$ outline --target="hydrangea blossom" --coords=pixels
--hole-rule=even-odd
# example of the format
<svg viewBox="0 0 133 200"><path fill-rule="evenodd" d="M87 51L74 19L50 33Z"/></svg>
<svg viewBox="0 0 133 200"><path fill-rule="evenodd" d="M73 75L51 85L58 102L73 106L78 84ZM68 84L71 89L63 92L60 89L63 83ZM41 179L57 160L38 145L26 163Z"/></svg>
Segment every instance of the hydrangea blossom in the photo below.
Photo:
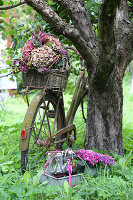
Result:
<svg viewBox="0 0 133 200"><path fill-rule="evenodd" d="M40 68L47 67L51 62L51 60L52 62L55 56L55 54L50 47L43 45L42 47L34 49L31 53L31 62L33 65L34 66L38 68L42 67Z"/></svg>
<svg viewBox="0 0 133 200"><path fill-rule="evenodd" d="M86 150L81 149L77 150L77 151L76 155L81 158L85 161L94 166L95 164L99 163L103 163L103 165L108 165L113 166L114 164L115 163L113 158L109 156L102 154L100 154L91 150Z"/></svg>
<svg viewBox="0 0 133 200"><path fill-rule="evenodd" d="M39 35L39 40L42 44L43 45L47 43L48 42L52 42L53 44L53 46L57 46L61 48L62 46L62 45L59 39L52 36L47 33L48 34L46 34L42 32L40 32Z"/></svg>
<svg viewBox="0 0 133 200"><path fill-rule="evenodd" d="M34 48L33 43L32 45L32 40L28 40L25 44L23 50L23 56L25 60L29 62L29 60L31 53Z"/></svg>
<svg viewBox="0 0 133 200"><path fill-rule="evenodd" d="M51 35L44 33L41 30L40 33L35 30L35 31L30 33L32 33L32 39L28 40L25 44L22 53L23 58L19 60L19 65L17 65L13 63L12 70L13 68L13 72L18 72L19 70L23 72L23 73L27 73L28 71L33 69L36 70L41 73L48 72L54 67L59 68L62 66L62 62L64 62L64 58L66 61L68 58L68 52L64 50L62 44L59 39ZM59 66L58 64L59 62Z"/></svg>

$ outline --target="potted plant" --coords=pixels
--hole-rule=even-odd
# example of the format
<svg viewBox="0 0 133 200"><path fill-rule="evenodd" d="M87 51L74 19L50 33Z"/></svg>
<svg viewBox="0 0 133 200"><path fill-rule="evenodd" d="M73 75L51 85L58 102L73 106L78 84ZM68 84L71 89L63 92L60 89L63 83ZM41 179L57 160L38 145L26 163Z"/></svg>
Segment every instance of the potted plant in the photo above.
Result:
<svg viewBox="0 0 133 200"><path fill-rule="evenodd" d="M114 164L114 160L112 157L102 154L100 154L91 150L86 150L80 149L75 152L70 149L68 149L64 151L53 151L49 153L48 154L47 161L44 166L44 173L41 177L40 182L47 181L51 184L61 184L66 180L68 181L69 185L73 185L78 184L83 180L83 174L87 174L92 176L96 176L97 170L96 172L97 166L103 165L101 166L113 166Z"/></svg>

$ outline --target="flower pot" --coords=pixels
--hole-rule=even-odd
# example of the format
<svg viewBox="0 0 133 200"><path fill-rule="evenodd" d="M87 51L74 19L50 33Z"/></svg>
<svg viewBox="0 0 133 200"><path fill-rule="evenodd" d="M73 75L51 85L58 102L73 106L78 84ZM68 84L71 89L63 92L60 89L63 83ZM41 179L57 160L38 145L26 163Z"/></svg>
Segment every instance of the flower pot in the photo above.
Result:
<svg viewBox="0 0 133 200"><path fill-rule="evenodd" d="M60 185L64 184L65 181L69 181L69 176L65 176L63 177L57 178L54 176L53 176L46 174L44 175L43 173L40 178L40 183L42 183L46 181L49 183L47 184L56 185ZM76 185L74 184L79 185L82 181L83 183L83 175L85 174L75 174L77 175L72 175L71 178L71 185Z"/></svg>

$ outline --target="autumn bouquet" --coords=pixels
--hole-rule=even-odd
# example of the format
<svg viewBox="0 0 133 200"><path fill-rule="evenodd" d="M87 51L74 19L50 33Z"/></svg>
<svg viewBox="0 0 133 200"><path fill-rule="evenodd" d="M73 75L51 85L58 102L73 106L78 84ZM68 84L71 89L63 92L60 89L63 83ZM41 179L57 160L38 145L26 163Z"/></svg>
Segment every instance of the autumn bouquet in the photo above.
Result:
<svg viewBox="0 0 133 200"><path fill-rule="evenodd" d="M31 70L35 70L41 73L49 72L52 69L56 69L54 68L60 69L65 65L63 65L67 60L68 62L68 52L64 49L62 44L59 39L47 33L40 31L39 32L35 30L36 31L31 32L31 37L25 44L22 53L22 58L16 61L15 59L13 62L12 70L13 68L13 73L16 73L17 71L21 71L24 73L26 73Z"/></svg>

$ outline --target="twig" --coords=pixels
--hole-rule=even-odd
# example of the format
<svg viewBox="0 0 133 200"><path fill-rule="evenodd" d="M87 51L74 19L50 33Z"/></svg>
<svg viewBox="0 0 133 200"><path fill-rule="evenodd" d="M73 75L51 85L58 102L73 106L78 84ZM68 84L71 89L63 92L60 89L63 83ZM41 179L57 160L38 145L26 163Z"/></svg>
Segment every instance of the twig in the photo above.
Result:
<svg viewBox="0 0 133 200"><path fill-rule="evenodd" d="M69 49L74 51L77 55L81 56L79 52L78 53L77 49L71 46L64 46L65 49Z"/></svg>
<svg viewBox="0 0 133 200"><path fill-rule="evenodd" d="M12 72L11 73L1 76L0 77L1 78L6 77L10 75L14 75ZM18 73L17 71L15 74Z"/></svg>
<svg viewBox="0 0 133 200"><path fill-rule="evenodd" d="M25 1L20 2L22 1L19 2L19 3L9 6L4 7L0 7L0 10L8 10L19 6L26 3Z"/></svg>
<svg viewBox="0 0 133 200"><path fill-rule="evenodd" d="M63 47L66 49L68 49L73 51L80 57L80 61L84 60L83 59L82 57L75 47L67 46Z"/></svg>

